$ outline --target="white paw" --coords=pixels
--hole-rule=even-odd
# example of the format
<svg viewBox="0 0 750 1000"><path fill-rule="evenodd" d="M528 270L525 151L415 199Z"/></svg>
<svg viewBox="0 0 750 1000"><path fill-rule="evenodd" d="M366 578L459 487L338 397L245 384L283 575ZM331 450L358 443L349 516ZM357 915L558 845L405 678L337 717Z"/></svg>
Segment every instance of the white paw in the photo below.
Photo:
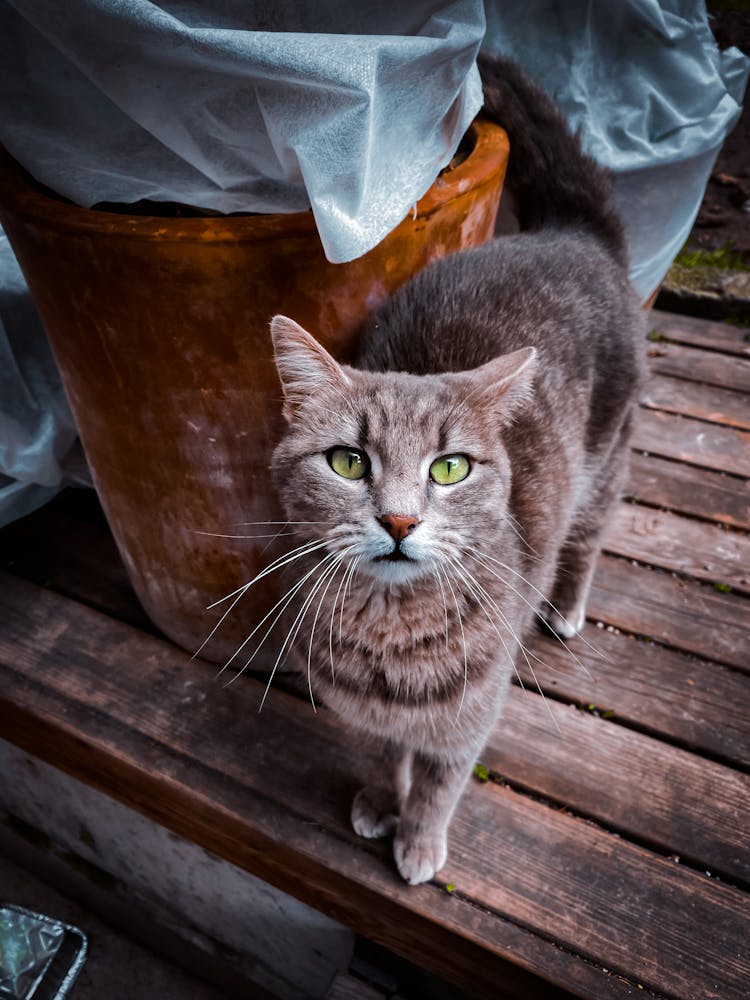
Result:
<svg viewBox="0 0 750 1000"><path fill-rule="evenodd" d="M409 839L397 834L394 843L394 855L397 867L402 877L409 883L413 885L428 881L443 867L447 859L447 838L444 832L430 836L425 836Z"/></svg>
<svg viewBox="0 0 750 1000"><path fill-rule="evenodd" d="M383 790L366 787L360 790L354 798L351 811L351 820L353 828L358 835L367 838L379 838L387 836L394 832L398 824L398 818L393 811L392 797L387 795Z"/></svg>
<svg viewBox="0 0 750 1000"><path fill-rule="evenodd" d="M585 623L585 608L576 608L572 610L568 617L564 617L550 608L540 611L541 616L549 628L558 636L563 639L570 639L581 632Z"/></svg>

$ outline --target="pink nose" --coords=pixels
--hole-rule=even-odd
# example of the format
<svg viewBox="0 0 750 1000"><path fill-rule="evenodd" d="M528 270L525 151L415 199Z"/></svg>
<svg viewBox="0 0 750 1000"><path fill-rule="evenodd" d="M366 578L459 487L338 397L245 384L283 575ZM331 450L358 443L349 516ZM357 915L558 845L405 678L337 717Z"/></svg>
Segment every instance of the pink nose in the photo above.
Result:
<svg viewBox="0 0 750 1000"><path fill-rule="evenodd" d="M378 518L379 522L396 542L400 542L417 527L420 522L418 518L406 515L398 514L386 514Z"/></svg>

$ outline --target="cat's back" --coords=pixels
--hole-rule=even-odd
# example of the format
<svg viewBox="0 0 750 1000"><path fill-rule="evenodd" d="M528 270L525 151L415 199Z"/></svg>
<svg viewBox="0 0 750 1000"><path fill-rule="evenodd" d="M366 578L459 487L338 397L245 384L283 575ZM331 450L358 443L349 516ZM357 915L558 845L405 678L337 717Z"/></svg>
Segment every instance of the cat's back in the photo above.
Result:
<svg viewBox="0 0 750 1000"><path fill-rule="evenodd" d="M455 254L433 263L400 290L364 327L355 367L376 371L405 371L416 375L470 370L502 354L531 345L539 352L542 365L574 368L582 375L617 358L619 367L638 367L638 348L643 326L642 312L622 268L592 235L571 231L544 231L493 240L480 248Z"/></svg>

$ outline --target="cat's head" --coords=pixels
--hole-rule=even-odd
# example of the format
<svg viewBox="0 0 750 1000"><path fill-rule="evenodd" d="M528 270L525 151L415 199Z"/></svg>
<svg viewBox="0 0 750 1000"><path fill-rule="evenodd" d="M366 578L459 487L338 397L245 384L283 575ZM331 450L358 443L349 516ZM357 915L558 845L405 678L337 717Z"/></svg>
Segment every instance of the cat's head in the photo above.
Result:
<svg viewBox="0 0 750 1000"><path fill-rule="evenodd" d="M276 360L284 395L284 414L289 427L273 456L273 473L290 522L307 522L310 536L325 541L329 551L359 556L358 571L389 584L408 583L449 565L502 530L510 487L510 467L501 436L531 392L537 353L529 347L495 359L473 371L422 376L362 371L337 363L313 337L292 320L278 315L271 323Z"/></svg>

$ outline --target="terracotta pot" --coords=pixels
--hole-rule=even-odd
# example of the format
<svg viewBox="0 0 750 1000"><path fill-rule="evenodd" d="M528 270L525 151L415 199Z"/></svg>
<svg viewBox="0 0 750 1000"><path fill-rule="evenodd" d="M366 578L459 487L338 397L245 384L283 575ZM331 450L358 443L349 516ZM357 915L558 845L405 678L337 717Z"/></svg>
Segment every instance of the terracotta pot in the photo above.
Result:
<svg viewBox="0 0 750 1000"><path fill-rule="evenodd" d="M267 321L277 312L288 314L313 332L336 356L347 359L364 317L432 259L484 242L491 237L508 154L507 137L499 127L478 119L469 134L471 151L463 163L441 175L411 214L375 249L351 263L335 265L326 262L311 214L193 218L137 217L79 208L45 194L5 153L0 158L0 219L17 256L47 330L81 434L96 486L134 587L148 614L164 633L193 653L201 644L228 603L207 612L207 606L249 580L267 564L272 549L267 538L229 538L216 535L273 534L277 528L242 524L283 519L269 482L269 458L280 431L280 391L272 357ZM223 660L278 598L272 576L245 596L200 655Z"/></svg>

